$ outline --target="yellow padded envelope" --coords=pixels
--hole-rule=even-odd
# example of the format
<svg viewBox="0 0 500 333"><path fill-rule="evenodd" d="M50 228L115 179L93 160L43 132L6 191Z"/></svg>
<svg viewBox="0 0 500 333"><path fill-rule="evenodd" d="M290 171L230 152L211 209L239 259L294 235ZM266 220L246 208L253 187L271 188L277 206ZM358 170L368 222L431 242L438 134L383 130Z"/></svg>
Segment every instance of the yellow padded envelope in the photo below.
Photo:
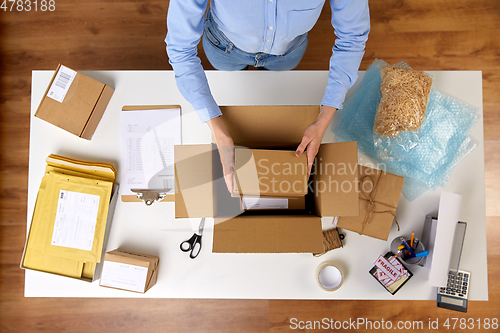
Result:
<svg viewBox="0 0 500 333"><path fill-rule="evenodd" d="M96 263L100 261L109 203L116 171L113 165L108 163L79 161L51 154L47 159L46 175L43 177L36 203L22 265L27 268L78 278L83 277L92 278ZM61 228L61 222L64 226L65 216L71 220L72 228ZM79 230L85 230L84 242L79 242ZM67 200L72 197L68 205L63 199L64 195ZM54 234L54 229L56 225L60 226ZM60 216L57 212L67 213ZM92 204L89 207L88 199ZM74 213L73 208L79 212Z"/></svg>

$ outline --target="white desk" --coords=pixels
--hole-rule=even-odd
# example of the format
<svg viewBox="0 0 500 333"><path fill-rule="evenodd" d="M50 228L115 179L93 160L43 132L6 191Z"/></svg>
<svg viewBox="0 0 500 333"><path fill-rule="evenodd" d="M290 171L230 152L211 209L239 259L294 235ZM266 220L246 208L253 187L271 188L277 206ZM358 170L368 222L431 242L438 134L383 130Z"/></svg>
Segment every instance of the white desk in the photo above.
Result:
<svg viewBox="0 0 500 333"><path fill-rule="evenodd" d="M100 287L97 282L90 283L33 271L26 271L25 284L25 297L131 297L168 298L240 298L275 299L398 299L431 300L436 299L436 290L427 284L428 269L411 265L414 276L395 296L390 295L368 272L379 254L387 253L392 238L401 235L410 235L413 230L420 236L425 215L437 212L439 191L427 193L411 203L402 197L396 214L402 228L399 233L394 223L388 242L346 231L345 247L316 258L309 254L211 254L213 220L208 218L203 237L203 248L197 259L193 260L179 250L179 244L194 233L186 221L174 220L174 203L160 203L147 208L143 203L128 203L118 202L110 234L107 250L119 248L160 256L158 283L144 295ZM33 71L32 92L28 206L28 223L30 222L37 193L45 166L44 159L51 153L84 159L113 162L120 173L120 112L123 105L157 105L180 104L183 111L182 128L183 144L207 143L211 140L209 128L200 122L195 112L177 91L172 71L93 71L84 73L114 87L115 92L92 140L81 139L33 116L53 73L52 71ZM269 72L265 71L217 72L211 71L207 73L215 99L220 105L297 104L320 104L327 80L327 71ZM464 195L460 219L469 223L460 268L472 272L469 300L488 300L486 249L483 125L482 116L471 134L479 146L455 168L445 190ZM482 74L477 72L431 72L438 90L482 109ZM315 268L325 260L335 261L344 271L345 279L343 286L337 292L325 292L316 285ZM323 142L331 142L334 136L328 131ZM332 218L323 218L323 226L331 226ZM360 163L370 162L367 157L359 155ZM199 218L193 221L196 226Z"/></svg>

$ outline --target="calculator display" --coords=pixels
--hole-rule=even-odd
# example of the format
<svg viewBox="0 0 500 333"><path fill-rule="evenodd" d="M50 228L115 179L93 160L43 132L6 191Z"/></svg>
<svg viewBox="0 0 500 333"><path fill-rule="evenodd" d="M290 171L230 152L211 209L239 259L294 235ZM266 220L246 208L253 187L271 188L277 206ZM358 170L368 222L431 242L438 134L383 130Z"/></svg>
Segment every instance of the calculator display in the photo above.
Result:
<svg viewBox="0 0 500 333"><path fill-rule="evenodd" d="M464 301L460 299L452 298L444 296L441 297L441 302L446 303L447 303L459 306L463 306Z"/></svg>

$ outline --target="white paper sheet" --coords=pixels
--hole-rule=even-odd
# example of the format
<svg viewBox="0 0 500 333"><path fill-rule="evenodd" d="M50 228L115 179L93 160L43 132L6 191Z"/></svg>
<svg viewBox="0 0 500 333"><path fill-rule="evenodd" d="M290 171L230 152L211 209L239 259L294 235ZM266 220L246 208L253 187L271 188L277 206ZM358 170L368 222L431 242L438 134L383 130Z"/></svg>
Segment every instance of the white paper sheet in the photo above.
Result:
<svg viewBox="0 0 500 333"><path fill-rule="evenodd" d="M136 195L130 189L171 189L167 193L171 194L175 193L174 163L174 145L181 145L181 128L180 109L163 109L159 110L121 111L121 150L120 187L121 195Z"/></svg>
<svg viewBox="0 0 500 333"><path fill-rule="evenodd" d="M264 198L242 197L242 205L244 209L252 209L256 210L261 209L288 209L288 199L276 198Z"/></svg>
<svg viewBox="0 0 500 333"><path fill-rule="evenodd" d="M57 73L47 94L47 96L61 103L62 103L75 77L77 72L73 70L61 65Z"/></svg>
<svg viewBox="0 0 500 333"><path fill-rule="evenodd" d="M92 250L100 198L98 195L61 190L59 196L58 203L51 244L52 245L60 246L90 251Z"/></svg>
<svg viewBox="0 0 500 333"><path fill-rule="evenodd" d="M431 218L430 224L429 235L428 244L424 245L428 247L426 249L429 253L427 257L425 262L424 267L428 268L432 267L432 261L434 250L434 246L436 238L437 224L437 220L433 218Z"/></svg>
<svg viewBox="0 0 500 333"><path fill-rule="evenodd" d="M144 267L127 264L108 261L104 261L102 274L101 276L100 285L110 287L128 290L138 292L144 292L147 276L148 268Z"/></svg>
<svg viewBox="0 0 500 333"><path fill-rule="evenodd" d="M440 197L438 218L436 234L432 257L432 263L429 274L429 283L431 286L440 287L446 286L453 243L455 235L455 231L459 218L462 196L460 195L448 192L442 192Z"/></svg>

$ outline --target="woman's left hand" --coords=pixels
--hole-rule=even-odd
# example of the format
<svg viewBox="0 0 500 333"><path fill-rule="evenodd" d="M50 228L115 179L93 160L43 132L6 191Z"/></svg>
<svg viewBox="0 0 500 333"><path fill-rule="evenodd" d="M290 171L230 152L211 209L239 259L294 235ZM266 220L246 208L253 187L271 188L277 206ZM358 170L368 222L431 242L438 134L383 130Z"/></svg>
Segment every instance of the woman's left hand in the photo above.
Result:
<svg viewBox="0 0 500 333"><path fill-rule="evenodd" d="M313 163L316 156L318 152L324 135L336 110L337 109L329 106L323 105L319 115L315 122L308 126L304 133L302 140L296 151L296 156L301 156L304 151L306 150L308 166L308 176L310 175Z"/></svg>

